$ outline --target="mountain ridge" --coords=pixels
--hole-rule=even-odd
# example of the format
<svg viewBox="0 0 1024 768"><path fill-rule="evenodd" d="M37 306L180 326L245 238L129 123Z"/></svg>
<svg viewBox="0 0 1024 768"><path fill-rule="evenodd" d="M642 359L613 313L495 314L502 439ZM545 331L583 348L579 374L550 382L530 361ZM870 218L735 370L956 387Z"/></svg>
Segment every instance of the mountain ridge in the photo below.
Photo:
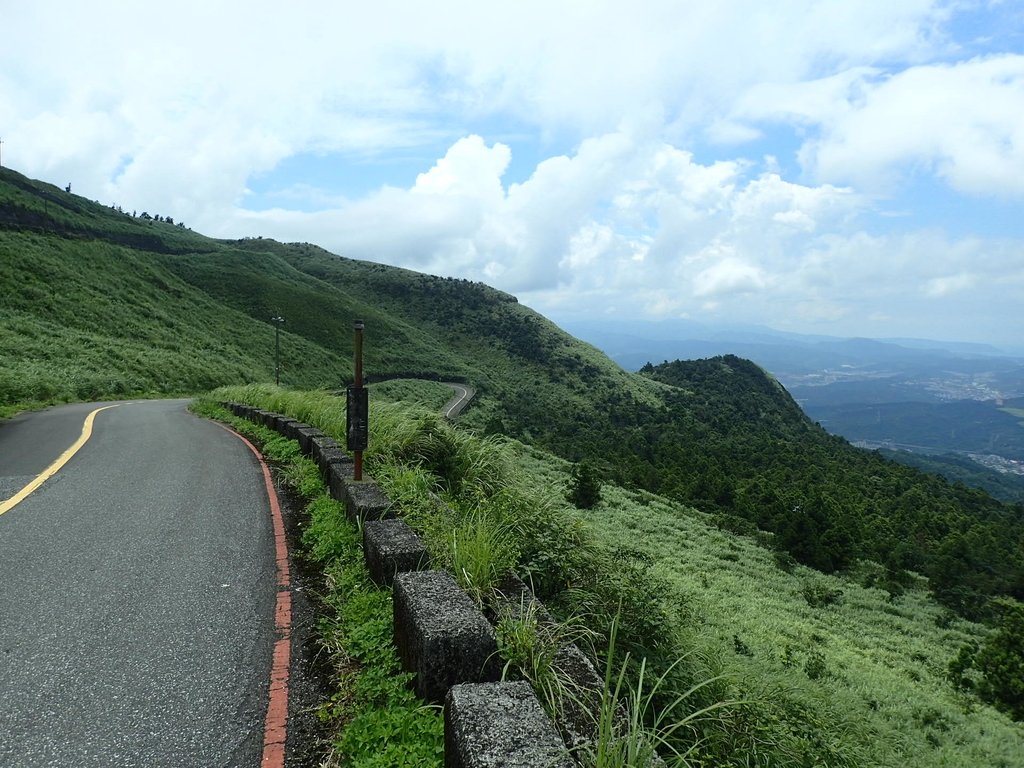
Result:
<svg viewBox="0 0 1024 768"><path fill-rule="evenodd" d="M286 244L260 238L215 241L157 215L133 216L2 169L0 173L0 300L8 325L0 341L0 407L19 402L192 392L274 378L272 316L286 317L281 334L282 383L295 388L337 388L347 380L351 367L353 318L365 320L364 368L368 376L417 371L470 382L479 394L460 422L477 432L506 434L575 461L592 461L604 477L627 486L656 491L715 513L723 526L750 533L760 527L799 561L832 571L863 557L928 574L939 597L956 610L982 617L989 595L1024 596L1024 564L1014 548L1024 546L1024 507L1008 507L987 496L887 462L827 434L805 416L786 389L754 363L732 356L652 366L641 374L629 373L591 345L579 341L509 295L486 285L339 257L309 243Z"/></svg>

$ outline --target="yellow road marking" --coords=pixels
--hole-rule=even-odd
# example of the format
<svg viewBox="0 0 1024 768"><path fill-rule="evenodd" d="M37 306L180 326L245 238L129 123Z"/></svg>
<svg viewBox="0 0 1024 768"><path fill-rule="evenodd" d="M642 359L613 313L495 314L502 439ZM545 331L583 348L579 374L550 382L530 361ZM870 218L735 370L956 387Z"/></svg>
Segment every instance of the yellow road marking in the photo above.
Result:
<svg viewBox="0 0 1024 768"><path fill-rule="evenodd" d="M41 473L16 494L8 499L0 503L0 516L14 507L36 490L47 480L59 471L84 445L91 437L95 417L101 411L116 407L121 404L115 404L98 408L89 413L84 422L81 434L78 439Z"/></svg>

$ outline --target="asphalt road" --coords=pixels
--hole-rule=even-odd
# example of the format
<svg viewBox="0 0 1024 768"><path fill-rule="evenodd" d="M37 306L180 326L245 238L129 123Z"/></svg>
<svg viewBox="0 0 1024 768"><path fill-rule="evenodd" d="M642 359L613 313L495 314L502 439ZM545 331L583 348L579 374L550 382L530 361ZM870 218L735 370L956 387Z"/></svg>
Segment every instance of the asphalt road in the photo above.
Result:
<svg viewBox="0 0 1024 768"><path fill-rule="evenodd" d="M0 515L0 766L259 766L274 633L275 566L272 527L258 463L245 446L226 431L186 412L187 400L126 403L97 414L92 437L65 466L17 506ZM0 503L9 498L76 441L92 404L61 407L0 423Z"/></svg>
<svg viewBox="0 0 1024 768"><path fill-rule="evenodd" d="M444 416L449 419L455 419L469 403L476 393L474 388L459 384L447 382L442 382L447 386L451 387L455 393L452 399L447 402L443 409Z"/></svg>

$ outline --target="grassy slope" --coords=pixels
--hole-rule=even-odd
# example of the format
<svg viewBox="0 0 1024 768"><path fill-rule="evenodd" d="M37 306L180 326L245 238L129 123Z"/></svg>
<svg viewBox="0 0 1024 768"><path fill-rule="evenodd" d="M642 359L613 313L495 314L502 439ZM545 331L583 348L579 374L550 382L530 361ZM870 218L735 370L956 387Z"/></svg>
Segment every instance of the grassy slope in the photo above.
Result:
<svg viewBox="0 0 1024 768"><path fill-rule="evenodd" d="M374 305L391 317L400 319L429 336L449 357L439 357L428 370L470 380L478 389L479 401L464 418L473 426L539 440L567 449L566 424L574 428L606 411L610 404L618 401L656 406L661 386L625 372L598 350L572 337L534 311L517 303L516 298L479 283L435 277L372 263L338 258L309 244L274 244L268 246L299 270L335 287L374 297ZM394 358L382 361L384 370L418 370L397 351ZM552 424L551 405L557 403L561 424ZM269 244L249 242L251 248L266 248Z"/></svg>
<svg viewBox="0 0 1024 768"><path fill-rule="evenodd" d="M163 222L136 219L0 168L0 306L5 320L0 342L0 403L81 399L132 393L198 392L221 384L265 380L273 376L273 331L267 320L274 314L283 314L287 321L281 336L282 381L302 387L336 386L351 373L352 319L359 317L367 321L366 367L369 372L386 373L410 368L415 371L464 372L469 367L412 324L379 308L370 296L327 284L297 269L259 241L221 242Z"/></svg>
<svg viewBox="0 0 1024 768"><path fill-rule="evenodd" d="M481 390L474 416L479 426L512 426L502 402L514 393L540 412L553 400L582 415L593 413L595 387L606 393L631 389L643 394L653 387L628 375L593 348L581 344L509 296L479 284L441 279L371 263L342 259L313 246L256 239L217 241L167 223L134 218L0 168L0 308L10 320L0 341L0 402L94 398L105 395L201 391L221 384L268 380L273 376L273 332L267 320L277 313L287 318L282 335L282 382L301 387L336 386L351 375L352 319L365 319L365 371L371 377L410 373L470 380Z"/></svg>
<svg viewBox="0 0 1024 768"><path fill-rule="evenodd" d="M821 732L808 723L807 740L823 739L859 765L925 768L936 766L1019 766L1024 752L1024 727L971 696L956 691L946 678L946 667L963 643L983 640L989 631L985 626L960 619L934 601L922 582L896 598L875 585L881 572L873 563L861 563L845 575L825 575L806 567L781 570L771 552L751 539L716 528L712 516L657 495L606 485L596 508L579 511L589 532L607 548L633 548L649 554L655 561L654 573L669 585L670 601L682 606L684 630L675 641L681 652L695 652L710 659L740 690L768 702L767 717L778 716L778 728L793 724L801 711L811 712L828 726ZM518 451L521 468L556 495L568 484L569 464L525 446ZM802 594L808 586L842 593L833 605L813 608Z"/></svg>
<svg viewBox="0 0 1024 768"><path fill-rule="evenodd" d="M896 766L1019 766L1024 749L1024 731L1005 716L955 691L945 678L946 666L963 642L984 637L984 627L953 618L933 602L923 589L913 590L892 602L884 590L863 586L852 578L828 577L800 566L789 574L775 567L771 554L748 540L715 529L704 516L660 499L606 488L606 502L586 516L591 528L604 540L643 548L658 561L658 571L692 609L698 620L689 641L720 660L723 669L754 691L770 691L780 709L809 708L833 725L827 737L845 745L844 751L863 754L861 765ZM814 609L801 595L807 582L843 591L840 604Z"/></svg>
<svg viewBox="0 0 1024 768"><path fill-rule="evenodd" d="M509 478L547 501L546 518L582 518L581 542L595 541L610 553L641 552L654 560L653 574L668 590L653 589L649 597L674 608L676 615L645 641L671 657L688 653L707 660L702 666L724 675L721 697L746 701L726 709L724 720L703 729L704 737L717 739L690 757L693 766L828 765L924 768L932 766L1017 766L1024 747L1024 728L972 697L957 692L945 677L946 665L964 642L984 640L990 630L958 618L936 605L920 582L896 598L875 586L882 569L863 562L845 576L826 576L804 567L781 570L771 552L748 539L715 528L711 516L654 494L605 485L601 504L586 512L571 509L564 500L571 464L521 443L503 441L482 446L499 465L516 467ZM339 402L268 387L225 390L219 394L312 420L339 436L344 424ZM379 429L372 440L370 460L378 471L395 458L392 441L439 446L414 434L421 414L387 405L386 428ZM379 385L373 397L379 408L391 397L436 404L443 392L421 382ZM808 588L841 596L833 604L814 607L803 597ZM530 558L550 563L596 551L590 543L560 557ZM414 500L406 493L400 511L413 521ZM500 499L516 496L515 486L491 489ZM586 579L572 578L569 591L587 590ZM558 547L557 537L545 533L543 542ZM506 464L501 456L507 449L514 459ZM616 581L608 572L601 572L603 580ZM433 500L417 499L433 509ZM470 443L484 442L463 436Z"/></svg>

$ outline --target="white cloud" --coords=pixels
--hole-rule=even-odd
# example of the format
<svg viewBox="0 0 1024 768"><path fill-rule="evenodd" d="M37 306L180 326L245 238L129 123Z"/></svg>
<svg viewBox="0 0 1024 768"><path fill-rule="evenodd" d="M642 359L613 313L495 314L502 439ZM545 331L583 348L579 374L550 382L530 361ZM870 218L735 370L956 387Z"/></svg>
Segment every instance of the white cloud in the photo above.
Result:
<svg viewBox="0 0 1024 768"><path fill-rule="evenodd" d="M734 256L726 256L694 277L694 297L715 297L727 294L747 294L756 292L765 288L766 280L762 270L756 266Z"/></svg>
<svg viewBox="0 0 1024 768"><path fill-rule="evenodd" d="M804 142L799 159L815 180L854 185L866 190L891 192L907 175L936 175L955 189L970 195L1024 197L1024 55L1008 54L959 62L915 66L889 75L876 68L854 68L820 80L787 84L762 84L748 91L738 102L736 116L750 120L790 121L817 129L817 134Z"/></svg>
<svg viewBox="0 0 1024 768"><path fill-rule="evenodd" d="M933 298L941 298L970 289L975 286L976 280L973 274L965 273L960 274L933 278L926 283L925 288L925 294Z"/></svg>
<svg viewBox="0 0 1024 768"><path fill-rule="evenodd" d="M508 166L511 156L509 148L499 142L489 149L480 136L473 135L459 140L449 150L429 171L418 176L411 192L421 194L462 196L487 200L492 200L504 196L500 180Z"/></svg>
<svg viewBox="0 0 1024 768"><path fill-rule="evenodd" d="M1013 302L1023 299L1022 229L998 238L945 235L916 198L900 196L908 180L939 179L957 194L1018 200L1024 190L1024 53L1008 50L979 56L952 26L956 13L970 13L972 5L936 0L730 0L655 0L628 7L610 0L554 5L531 0L504 6L461 0L416 5L391 0L359 5L309 1L287 9L266 0L210 4L191 0L127 11L118 1L54 2L5 8L5 44L0 52L0 125L4 163L108 202L170 215L214 236L262 235L321 244L340 253L432 272L487 280L554 314L614 310L633 314L700 315L823 330L913 322L945 301L983 328L998 309L1006 335L1023 332ZM388 161L396 153L427 158L405 178L347 198L329 178L272 180L282 163L301 155L347 159ZM317 212L246 209L261 203L256 182L274 187L278 205L298 196L321 207ZM872 196L884 192L906 216L879 223ZM525 172L515 137L519 134L536 158Z"/></svg>
<svg viewBox="0 0 1024 768"><path fill-rule="evenodd" d="M509 160L507 148L470 136L458 141L408 189L386 188L371 197L315 214L269 213L249 216L242 231L256 227L282 239L311 239L345 255L378 260L432 272L481 279L518 295L527 303L554 317L590 316L612 307L631 316L697 316L708 320L758 322L785 328L857 335L894 335L897 324L910 335L960 334L966 314L994 334L999 325L1016 325L1016 302L1024 302L1024 242L950 237L935 229L878 235L863 229L871 201L845 188L788 183L773 172L750 176L751 165L716 162L705 166L672 146L616 132L587 141L576 154L544 160L527 181L502 187L501 179ZM924 324L938 300L960 302L936 323ZM1000 323L987 319L996 311Z"/></svg>

